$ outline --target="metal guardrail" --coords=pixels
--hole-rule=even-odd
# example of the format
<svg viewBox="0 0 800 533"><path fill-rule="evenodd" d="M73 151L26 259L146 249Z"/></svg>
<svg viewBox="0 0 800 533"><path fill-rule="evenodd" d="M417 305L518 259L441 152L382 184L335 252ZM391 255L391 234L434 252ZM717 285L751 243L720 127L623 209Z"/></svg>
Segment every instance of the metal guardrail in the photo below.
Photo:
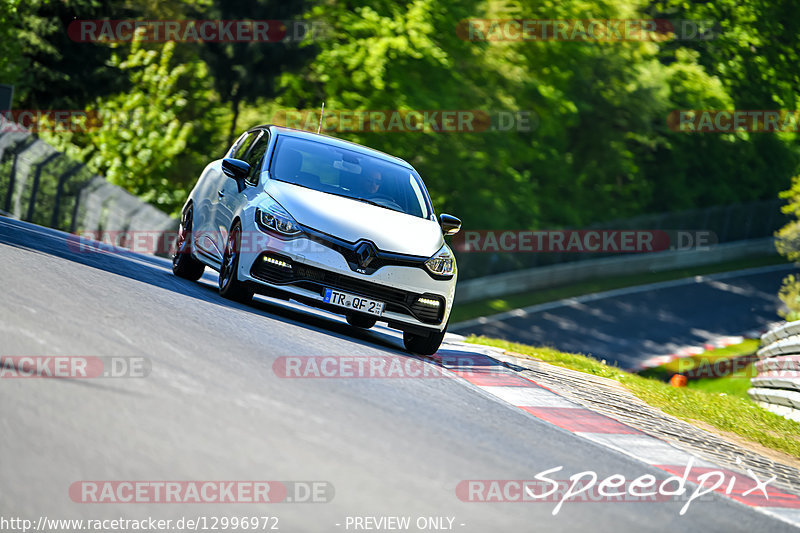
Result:
<svg viewBox="0 0 800 533"><path fill-rule="evenodd" d="M492 298L575 283L599 278L616 277L700 266L751 257L775 254L774 237L713 245L708 249L682 250L672 250L642 254L622 255L528 269L471 279L459 280L456 291L456 299L460 303Z"/></svg>
<svg viewBox="0 0 800 533"><path fill-rule="evenodd" d="M755 366L759 374L751 379L752 388L747 391L750 397L764 408L793 420L800 422L800 321L783 324L765 333L761 338L761 347L757 353L759 360Z"/></svg>
<svg viewBox="0 0 800 533"><path fill-rule="evenodd" d="M593 224L585 228L571 228L591 230L653 230L676 231L708 231L714 234L716 242L720 244L756 240L772 237L776 231L790 221L790 217L781 212L781 207L786 203L784 199L775 198L748 202L716 206L673 212L648 214L630 218L613 220ZM467 252L455 250L459 268L459 278L465 280L503 274L509 272L592 261L602 258L617 257L612 253L573 253L565 252L547 253ZM560 229L556 228L539 228L544 229Z"/></svg>
<svg viewBox="0 0 800 533"><path fill-rule="evenodd" d="M90 232L134 232L139 231L171 233L177 229L178 221L121 188L109 183L102 177L94 174L83 164L76 162L26 131L0 131L0 212L23 220L73 233Z"/></svg>

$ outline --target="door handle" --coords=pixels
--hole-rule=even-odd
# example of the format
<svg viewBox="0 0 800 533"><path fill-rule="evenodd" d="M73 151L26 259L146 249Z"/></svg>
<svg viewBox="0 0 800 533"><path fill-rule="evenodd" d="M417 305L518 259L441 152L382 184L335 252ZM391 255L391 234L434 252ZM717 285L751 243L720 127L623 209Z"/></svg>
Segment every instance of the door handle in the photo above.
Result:
<svg viewBox="0 0 800 533"><path fill-rule="evenodd" d="M224 190L219 190L218 193L218 198L220 199L224 198L225 195Z"/></svg>

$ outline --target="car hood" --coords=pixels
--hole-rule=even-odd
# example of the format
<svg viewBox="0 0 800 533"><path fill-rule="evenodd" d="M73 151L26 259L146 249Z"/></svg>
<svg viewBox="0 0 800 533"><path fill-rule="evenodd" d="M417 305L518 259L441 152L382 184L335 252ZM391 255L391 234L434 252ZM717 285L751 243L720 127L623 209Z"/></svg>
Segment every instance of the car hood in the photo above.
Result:
<svg viewBox="0 0 800 533"><path fill-rule="evenodd" d="M445 242L439 224L435 221L402 213L355 200L275 180L268 180L265 185L265 191L284 207L299 224L353 243L363 239L371 241L382 251L426 257L433 256Z"/></svg>

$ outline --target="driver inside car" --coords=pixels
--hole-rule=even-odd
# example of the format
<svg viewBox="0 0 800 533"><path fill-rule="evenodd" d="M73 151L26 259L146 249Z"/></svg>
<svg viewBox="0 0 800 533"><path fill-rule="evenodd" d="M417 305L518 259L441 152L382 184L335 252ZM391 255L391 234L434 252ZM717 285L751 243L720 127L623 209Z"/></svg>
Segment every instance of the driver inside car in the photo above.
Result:
<svg viewBox="0 0 800 533"><path fill-rule="evenodd" d="M367 173L367 177L365 183L365 187L367 195L377 195L380 190L382 182L382 173L377 169L372 169Z"/></svg>

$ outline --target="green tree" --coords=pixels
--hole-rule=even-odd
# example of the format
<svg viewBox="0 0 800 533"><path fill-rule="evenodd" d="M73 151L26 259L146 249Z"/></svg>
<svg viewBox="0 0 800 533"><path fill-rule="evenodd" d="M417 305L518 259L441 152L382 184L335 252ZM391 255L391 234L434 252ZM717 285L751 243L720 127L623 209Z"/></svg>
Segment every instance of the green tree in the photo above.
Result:
<svg viewBox="0 0 800 533"><path fill-rule="evenodd" d="M675 109L779 109L796 110L800 104L800 62L797 50L800 43L800 22L792 14L798 5L791 0L778 0L774 2L740 2L735 0L705 1L659 0L648 7L647 14L655 18L713 22L708 38L666 41L660 46L658 57L663 64L672 64L681 54L692 53L694 65L714 80L714 85L696 83L696 78L686 77L674 91L693 86L721 96L716 102L707 98L677 98ZM800 158L794 134L742 133L728 135L712 134L676 134L668 136L668 150L658 151L653 160L652 175L659 180L658 188L664 192L657 207L690 207L769 198L788 186L790 177L797 172Z"/></svg>
<svg viewBox="0 0 800 533"><path fill-rule="evenodd" d="M101 16L123 18L130 17L133 12L114 0L0 0L0 82L15 85L15 107L19 109L73 109L82 107L99 96L106 95L122 89L124 78L107 66L112 51L103 44L70 41L67 30L69 23L76 19L93 19Z"/></svg>
<svg viewBox="0 0 800 533"><path fill-rule="evenodd" d="M782 212L791 216L793 220L789 222L776 233L776 248L780 254L792 261L800 261L800 175L792 177L790 189L780 192L780 197L787 200L787 204L782 208ZM800 279L793 275L788 275L783 281L779 296L786 308L779 313L786 319L791 321L800 319Z"/></svg>
<svg viewBox="0 0 800 533"><path fill-rule="evenodd" d="M440 208L463 214L472 227L541 227L547 225L573 225L639 213L657 196L642 167L657 147L665 142L666 116L671 107L669 85L672 71L656 60L657 45L641 43L475 42L462 39L455 29L466 18L622 18L636 13L643 3L617 2L597 6L578 1L533 6L527 3L463 2L445 7L435 1L417 0L405 6L390 2L353 2L347 5L317 6L310 16L328 17L337 33L319 44L321 50L301 77L285 75L281 81L286 92L278 100L290 107L325 99L328 109L474 109L496 111L533 111L538 118L538 128L532 131L489 131L478 133L365 133L346 136L410 159L421 170ZM689 57L680 66L692 68Z"/></svg>
<svg viewBox="0 0 800 533"><path fill-rule="evenodd" d="M43 134L44 139L79 160L84 161L93 171L168 212L176 213L202 166L212 158L211 149L218 150L218 134L221 119L204 62L198 61L176 65L172 62L175 44L167 43L157 50L145 49L139 41L134 41L128 53L114 53L110 65L127 75L131 87L129 91L98 100L86 112L97 113L102 123L98 126L61 134Z"/></svg>
<svg viewBox="0 0 800 533"><path fill-rule="evenodd" d="M423 173L439 208L463 213L470 227L518 227L576 226L655 211L665 211L768 198L778 192L798 166L797 151L789 137L769 134L690 134L672 131L666 121L671 111L683 109L729 109L743 105L743 95L751 94L751 108L763 108L764 91L747 92L753 72L744 65L758 55L732 36L723 41L583 42L535 41L468 42L457 37L456 26L466 18L512 19L622 19L652 16L697 18L710 16L711 3L680 3L682 10L643 0L528 2L463 1L446 7L430 1L418 0L405 5L381 1L315 5L309 16L326 18L335 29L331 38L318 43L320 51L300 75L283 75L278 103L289 108L316 105L324 99L328 110L437 109L533 110L539 118L535 131L493 131L472 134L402 133L347 133L340 135L409 158ZM751 5L738 11L736 31L755 32L762 28L779 34L773 22L780 9L759 8L765 20L754 20ZM770 71L768 77L785 104L794 93L794 68L789 75ZM761 38L768 55L795 57L793 40ZM720 46L729 56L734 49L739 55L730 73ZM735 10L732 0L724 8Z"/></svg>
<svg viewBox="0 0 800 533"><path fill-rule="evenodd" d="M429 0L398 3L387 0L256 2L209 0L178 0L161 4L153 0L69 0L65 5L132 13L154 18L291 19L301 17L326 23L325 37L301 43L186 43L165 45L154 64L121 67L128 47L117 47L113 61L107 46L88 62L84 92L57 82L61 73L80 81L79 54L70 53L71 66L27 69L34 55L24 51L26 41L8 44L22 56L0 57L0 67L17 77L32 101L94 103L110 114L121 108L129 115L147 117L159 126L90 133L68 139L82 156L117 181L169 210L205 164L219 154L226 139L238 133L238 123L267 122L275 109L316 109L325 100L327 110L472 110L533 112L533 130L491 128L481 132L347 132L335 134L409 159L424 176L438 209L462 216L471 228L536 228L578 226L641 214L774 197L799 170L800 154L794 134L694 134L672 131L666 122L670 112L683 109L798 109L798 23L791 16L793 1L762 2L658 0L530 2L522 0L463 0L445 5ZM644 18L719 20L714 40L661 40L652 42L468 41L456 31L460 22L470 18L583 19ZM30 33L43 39L41 47L57 42L48 24L63 24L64 9L55 0L23 4L16 0L0 0L15 8L0 14L0 36L10 28L43 27ZM181 71L174 82L153 82L150 73L169 54L167 72ZM101 54L108 53L108 64L94 72ZM169 139L169 146L158 145L157 138ZM96 82L108 75L109 85Z"/></svg>
<svg viewBox="0 0 800 533"><path fill-rule="evenodd" d="M222 99L231 108L231 119L228 138L229 145L236 134L240 107L243 102L254 102L258 99L274 96L275 92L274 81L284 70L291 69L303 63L309 55L308 50L303 50L290 38L282 41L226 43L222 42L204 42L200 50L200 55L206 63L213 77L214 86ZM299 18L307 3L302 0L213 0L210 10L202 14L220 20L283 20Z"/></svg>

